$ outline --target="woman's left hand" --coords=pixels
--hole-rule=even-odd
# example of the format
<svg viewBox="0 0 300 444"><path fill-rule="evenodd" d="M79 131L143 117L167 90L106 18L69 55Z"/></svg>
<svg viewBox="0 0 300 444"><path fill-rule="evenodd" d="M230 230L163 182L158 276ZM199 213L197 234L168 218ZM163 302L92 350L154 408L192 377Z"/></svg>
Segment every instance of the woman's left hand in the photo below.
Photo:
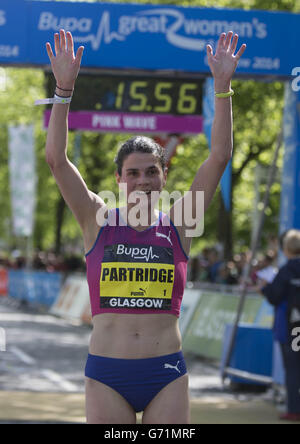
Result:
<svg viewBox="0 0 300 444"><path fill-rule="evenodd" d="M213 54L213 50L211 46L207 44L207 53L208 63L215 81L220 84L229 84L238 64L240 58L243 54L246 48L246 44L242 45L239 50L236 54L234 54L236 50L238 41L238 36L236 33L233 37L233 32L231 31L226 34L222 33L218 42L215 54Z"/></svg>

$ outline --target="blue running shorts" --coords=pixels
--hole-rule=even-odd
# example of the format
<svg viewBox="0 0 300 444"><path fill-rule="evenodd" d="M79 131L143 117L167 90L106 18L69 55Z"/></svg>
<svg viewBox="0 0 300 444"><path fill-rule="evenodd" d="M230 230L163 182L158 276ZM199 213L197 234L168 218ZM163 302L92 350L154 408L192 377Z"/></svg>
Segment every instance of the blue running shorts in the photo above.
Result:
<svg viewBox="0 0 300 444"><path fill-rule="evenodd" d="M117 391L120 395L124 397L136 412L143 411L153 398L168 384L187 373L186 366L182 351L176 353L152 358L140 359L120 359L97 356L89 354L85 369L85 376L105 384Z"/></svg>

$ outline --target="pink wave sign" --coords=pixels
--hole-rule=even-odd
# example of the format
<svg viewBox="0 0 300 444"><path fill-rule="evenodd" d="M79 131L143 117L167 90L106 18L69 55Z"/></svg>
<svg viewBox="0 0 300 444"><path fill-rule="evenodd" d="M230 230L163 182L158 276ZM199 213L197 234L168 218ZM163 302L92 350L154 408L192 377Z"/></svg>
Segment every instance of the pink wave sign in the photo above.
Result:
<svg viewBox="0 0 300 444"><path fill-rule="evenodd" d="M181 116L158 114L126 113L117 113L89 111L77 111L69 113L69 128L72 129L102 132L155 133L159 133L192 134L198 134L203 132L203 120L202 116ZM50 117L50 110L45 110L44 123L47 129Z"/></svg>

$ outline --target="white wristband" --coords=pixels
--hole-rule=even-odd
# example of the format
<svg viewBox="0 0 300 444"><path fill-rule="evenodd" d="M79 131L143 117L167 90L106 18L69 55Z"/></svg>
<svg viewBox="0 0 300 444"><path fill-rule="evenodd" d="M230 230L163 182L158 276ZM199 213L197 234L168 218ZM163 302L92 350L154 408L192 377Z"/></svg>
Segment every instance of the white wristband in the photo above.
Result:
<svg viewBox="0 0 300 444"><path fill-rule="evenodd" d="M55 94L53 98L49 98L37 100L35 101L35 105L39 105L54 104L67 104L71 103L72 97L65 97L67 98L60 97Z"/></svg>

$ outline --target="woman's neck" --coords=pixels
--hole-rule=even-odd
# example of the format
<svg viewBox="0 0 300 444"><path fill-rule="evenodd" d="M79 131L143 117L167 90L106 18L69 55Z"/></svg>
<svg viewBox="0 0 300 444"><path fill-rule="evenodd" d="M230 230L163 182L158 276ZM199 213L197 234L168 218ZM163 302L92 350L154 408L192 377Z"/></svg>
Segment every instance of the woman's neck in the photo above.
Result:
<svg viewBox="0 0 300 444"><path fill-rule="evenodd" d="M121 207L119 210L122 218L128 225L137 230L143 230L155 224L159 217L159 210L155 209L149 209L146 206L145 211L142 207L135 208L135 205L128 205L125 207Z"/></svg>

